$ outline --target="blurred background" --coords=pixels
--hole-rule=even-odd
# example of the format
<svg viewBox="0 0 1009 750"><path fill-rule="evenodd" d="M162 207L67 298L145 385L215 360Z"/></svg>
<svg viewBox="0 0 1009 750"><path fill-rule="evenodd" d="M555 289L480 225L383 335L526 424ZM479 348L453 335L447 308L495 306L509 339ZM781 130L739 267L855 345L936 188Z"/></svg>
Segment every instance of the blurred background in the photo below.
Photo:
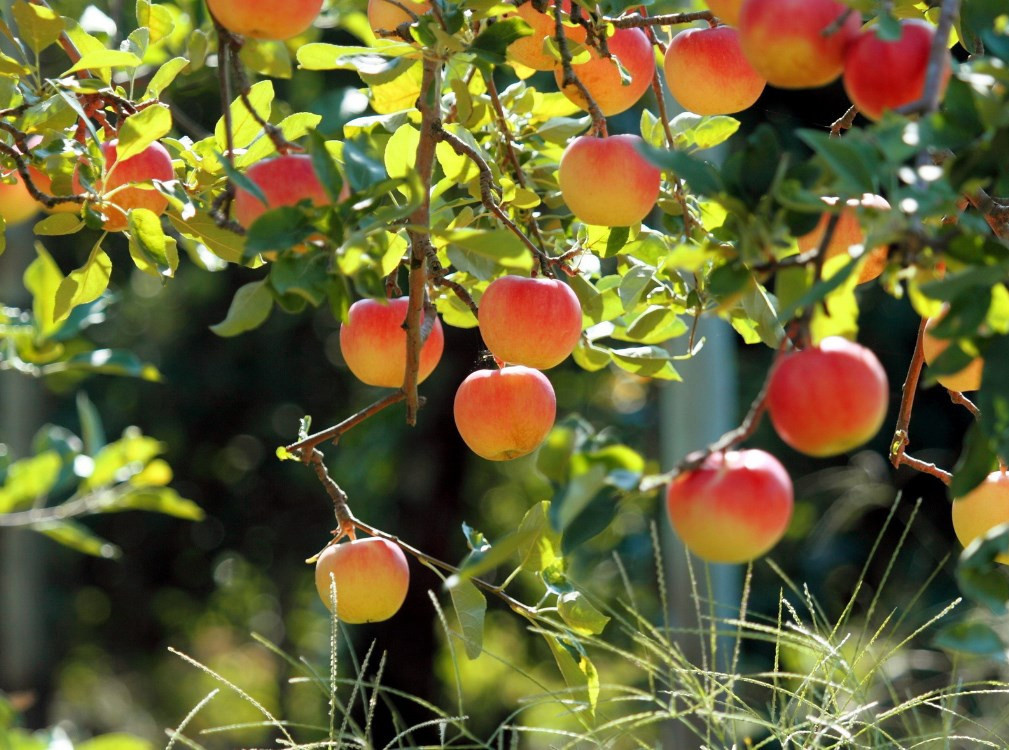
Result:
<svg viewBox="0 0 1009 750"><path fill-rule="evenodd" d="M251 638L254 632L325 673L329 660L330 625L306 560L326 544L334 524L331 504L310 469L276 460L275 449L296 439L300 418L311 414L316 430L334 423L376 399L378 391L356 382L339 359L338 322L325 307L291 315L275 310L265 326L236 338L220 339L207 328L223 319L236 289L263 274L245 268L209 269L195 254L182 262L176 279L165 286L133 269L119 236L104 245L113 256L115 301L107 322L90 330L95 343L132 350L161 369L163 383L105 376L46 383L0 371L0 438L15 458L28 455L34 432L47 422L78 430L75 392L82 389L97 407L110 438L132 425L164 442L176 489L205 509L206 519L193 523L151 514L125 513L87 519L88 526L124 550L118 561L89 558L25 531L0 529L0 688L23 709L22 726L33 729L62 723L74 737L124 730L159 743L217 683L167 650L173 646L237 683L275 714L297 723L326 724L327 701L314 687L286 682L294 668ZM804 583L833 617L842 609L898 491L904 495L883 546L893 550L918 497L922 503L879 609L896 610L941 565L909 617L919 625L958 594L949 557L958 555L943 485L931 478L891 468L885 458L918 321L909 304L871 285L860 293L862 342L876 351L890 376L893 409L887 423L865 452L833 460L811 460L782 445L766 422L748 444L779 455L797 482L797 507L792 529L772 557L793 580ZM460 524L467 523L495 539L515 528L528 508L551 495L532 458L494 465L469 453L454 428L450 405L457 385L481 360L478 332L448 328L443 362L421 388L427 402L416 429L404 426L402 408L393 407L355 429L325 455L357 516L444 560L457 563L467 551ZM739 420L762 383L773 352L715 334L725 345L704 352L706 373L717 372L725 390L688 410L673 392L693 384L653 384L612 368L590 375L569 362L548 373L558 395L558 416L577 415L644 453L656 468L674 452L695 449ZM429 591L448 604L437 577L415 563L409 596L403 610L389 622L343 630L340 662L348 671L373 642L386 656L383 683L453 710L455 672ZM526 623L491 598L484 657L460 664L471 728L486 736L530 695L562 684L545 642L526 632ZM570 577L604 602L623 591L614 549L627 569L639 609L656 623L661 619L650 523L670 537L659 495L623 501L611 526L575 553ZM321 131L332 138L367 106L351 73L303 73L274 83L291 108L323 114ZM840 85L792 94L771 89L743 119L743 131L769 121L791 148L803 148L791 135L796 127L825 128L848 107ZM917 397L911 428L911 453L949 468L955 460L970 416L939 388L926 388ZM207 67L178 81L170 95L180 132L197 137L212 129L220 111L214 70ZM34 254L29 230L9 228L7 252L0 257L3 305L28 304L19 277ZM189 731L261 719L244 700L222 693L196 716ZM751 611L774 617L782 581L769 566L755 566ZM96 235L45 239L46 247L65 271L83 262ZM334 2L314 38L353 43L340 24L362 10L359 3ZM131 3L95 3L116 39L135 24ZM269 729L201 737L207 747L254 745L271 735ZM628 663L599 654L597 664L605 681L639 680ZM672 618L686 628L695 621L689 600L674 589ZM407 700L396 705L408 725L431 715ZM531 602L543 591L539 581L519 577L516 590ZM632 111L611 120L614 132L635 130L639 114ZM54 0L59 13L80 19L86 2ZM929 652L926 680L950 667L940 652ZM667 563L674 584L685 560L670 541ZM867 602L890 557L883 555L868 575ZM767 653L755 645L743 654L743 665L765 665ZM201 3L179 3L197 26L204 19ZM559 713L556 705L531 706L547 724ZM663 2L654 12L693 8L690 3ZM722 572L714 578L738 585L739 571ZM512 82L502 70L500 89Z"/></svg>

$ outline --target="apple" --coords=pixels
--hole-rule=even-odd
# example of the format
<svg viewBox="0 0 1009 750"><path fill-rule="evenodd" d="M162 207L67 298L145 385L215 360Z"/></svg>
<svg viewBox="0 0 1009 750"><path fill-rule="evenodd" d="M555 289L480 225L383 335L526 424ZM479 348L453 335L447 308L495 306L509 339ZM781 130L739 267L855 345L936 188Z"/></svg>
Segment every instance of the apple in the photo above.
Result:
<svg viewBox="0 0 1009 750"><path fill-rule="evenodd" d="M955 373L938 377L938 382L950 391L963 392L980 390L984 365L984 359L976 356L966 367ZM925 363L931 365L950 344L950 340L938 338L929 332L948 313L948 305L944 305L942 310L938 315L927 320L922 340L922 345Z"/></svg>
<svg viewBox="0 0 1009 750"><path fill-rule="evenodd" d="M150 185L153 180L168 181L176 177L169 152L158 142L154 142L141 152L122 161L117 160L117 138L100 144L104 160L104 168L94 187L103 198L101 208L105 216L104 229L108 231L121 231L128 227L127 211L143 207L161 216L167 208L169 200ZM72 183L74 192L79 195L85 191L80 179L79 166L74 172ZM124 187L135 184L143 184L149 187Z"/></svg>
<svg viewBox="0 0 1009 750"><path fill-rule="evenodd" d="M309 156L302 154L290 154L263 160L255 163L246 170L246 175L263 193L267 200L267 204L243 188L236 186L233 207L236 220L244 227L248 228L258 218L268 210L284 206L293 206L304 200L308 200L315 206L328 205L331 200L316 174Z"/></svg>
<svg viewBox="0 0 1009 750"><path fill-rule="evenodd" d="M840 337L827 337L814 347L785 354L776 365L770 377L766 400L769 416L779 436L791 447L810 456L821 457L837 455L862 445L873 437L881 427L887 412L889 389L886 373L873 352L865 347Z"/></svg>
<svg viewBox="0 0 1009 750"><path fill-rule="evenodd" d="M525 2L517 7L517 14L533 28L533 34L519 39L508 46L507 53L512 60L531 69L542 71L553 70L560 65L560 61L544 51L544 42L547 37L553 37L555 32L555 21L553 15L553 0L548 0L548 12L542 13L536 10L531 2ZM584 43L587 35L585 29L579 25L566 25L565 30L565 37L572 42ZM570 0L564 0L562 7L565 12L570 12Z"/></svg>
<svg viewBox="0 0 1009 750"><path fill-rule="evenodd" d="M640 150L644 140L634 135L616 135L603 138L582 135L572 140L563 153L559 163L558 178L562 198L574 215L586 224L615 227L633 225L643 220L653 208L659 196L661 177L660 170L645 159Z"/></svg>
<svg viewBox="0 0 1009 750"><path fill-rule="evenodd" d="M751 449L710 454L699 467L679 474L669 485L666 500L672 526L685 545L692 553L705 560L718 563L740 563L754 560L769 551L784 535L793 512L793 488L789 475L777 459L766 451Z"/></svg>
<svg viewBox="0 0 1009 750"><path fill-rule="evenodd" d="M858 12L835 0L744 0L738 23L742 50L756 71L773 86L792 89L818 87L828 84L841 75L844 63L844 51L860 31L861 19ZM845 12L849 15L835 32L824 36L824 30L836 23Z"/></svg>
<svg viewBox="0 0 1009 750"><path fill-rule="evenodd" d="M981 484L961 498L954 499L952 506L952 520L955 534L965 548L975 539L982 536L994 526L1009 522L1009 477L1002 471L995 471L987 476ZM1009 565L1009 554L1002 554L995 558L997 562Z"/></svg>
<svg viewBox="0 0 1009 750"><path fill-rule="evenodd" d="M614 60L602 57L593 49L589 49L590 59L586 62L572 66L573 71L584 85L604 116L615 115L632 107L650 87L654 76L655 58L653 47L646 34L639 29L618 29L608 40L608 47L611 54L618 59L631 79L625 86L622 80L619 68ZM564 95L582 109L588 110L588 105L580 90L573 84L562 88ZM557 66L555 73L557 84L561 88L563 80L563 70Z"/></svg>
<svg viewBox="0 0 1009 750"><path fill-rule="evenodd" d="M559 364L571 354L578 342L582 331L582 310L578 299L569 286L562 281L554 279L507 276L494 280L485 291L479 302L479 326L484 342L493 355L503 362L541 369L549 369Z"/></svg>
<svg viewBox="0 0 1009 750"><path fill-rule="evenodd" d="M323 0L286 0L282 3L272 0L207 0L208 9L220 24L233 33L258 39L283 40L296 36L307 30L313 23L321 11Z"/></svg>
<svg viewBox="0 0 1009 750"><path fill-rule="evenodd" d="M403 326L406 318L409 301L408 296L387 300L362 299L356 302L348 310L348 320L340 328L340 348L348 367L358 379L369 385L398 389L403 384L406 365L407 336ZM436 318L427 339L421 348L418 383L426 379L438 364L444 348L443 332L440 320Z"/></svg>
<svg viewBox="0 0 1009 750"><path fill-rule="evenodd" d="M6 180L0 183L0 215L8 225L15 225L28 220L38 212L40 206L30 194L19 173L14 169L5 173L0 173L0 179Z"/></svg>
<svg viewBox="0 0 1009 750"><path fill-rule="evenodd" d="M919 100L924 93L928 66L935 30L928 22L918 19L907 19L900 22L901 36L896 40L885 40L878 37L874 28L864 31L852 42L845 53L843 83L849 98L862 114L873 120L879 120L885 110L894 110ZM939 91L944 92L951 75L950 55L944 54Z"/></svg>
<svg viewBox="0 0 1009 750"><path fill-rule="evenodd" d="M410 0L397 0L393 3L388 0L368 0L367 15L370 27L374 33L383 32L393 32L404 23L412 22L413 18L403 9L405 7L418 17L428 12L431 8L430 2L414 2Z"/></svg>
<svg viewBox="0 0 1009 750"><path fill-rule="evenodd" d="M409 566L402 549L395 543L376 537L371 537L330 545L320 554L316 562L315 579L318 592L325 605L330 608L332 603L331 588L334 582L336 591L336 616L342 623L353 624L384 621L395 615L404 602L409 586Z"/></svg>
<svg viewBox="0 0 1009 750"><path fill-rule="evenodd" d="M719 20L726 24L736 26L738 23L740 12L743 0L706 0L706 4Z"/></svg>
<svg viewBox="0 0 1009 750"><path fill-rule="evenodd" d="M700 115L732 114L747 109L755 103L765 88L766 81L756 72L742 53L738 30L728 25L712 28L696 28L680 32L674 36L667 49L664 61L665 78L671 94L683 108Z"/></svg>
<svg viewBox="0 0 1009 750"><path fill-rule="evenodd" d="M473 452L487 460L502 461L526 455L536 450L553 427L556 414L556 402L554 390L548 379L538 370L522 366L509 366L496 370L479 370L470 374L459 387L454 400L454 415L457 428L464 441Z"/></svg>
<svg viewBox="0 0 1009 750"><path fill-rule="evenodd" d="M865 240L865 235L859 222L858 208L880 211L891 209L889 203L880 196L872 194L864 194L861 199L849 199L841 211L830 242L826 248L825 259L850 253L851 246L862 246ZM871 249L859 275L858 283L864 283L874 279L881 275L887 264L888 247L884 245ZM797 241L800 252L806 252L819 247L828 226L831 214L824 213L814 230L798 238ZM840 198L827 196L823 198L824 203L834 207Z"/></svg>

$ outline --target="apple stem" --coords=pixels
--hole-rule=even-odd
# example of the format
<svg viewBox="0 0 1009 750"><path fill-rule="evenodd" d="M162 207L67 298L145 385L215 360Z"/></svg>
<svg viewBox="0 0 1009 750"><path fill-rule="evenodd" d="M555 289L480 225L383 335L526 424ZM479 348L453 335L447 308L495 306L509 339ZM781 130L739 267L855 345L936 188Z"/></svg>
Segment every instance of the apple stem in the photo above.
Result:
<svg viewBox="0 0 1009 750"><path fill-rule="evenodd" d="M949 486L953 475L935 465L906 455L905 451L909 441L909 427L914 399L924 360L923 339L926 321L923 317L919 327L914 352L902 390L901 404L890 452L891 464L896 468L904 465L920 472L934 476Z"/></svg>
<svg viewBox="0 0 1009 750"><path fill-rule="evenodd" d="M487 162L477 150L457 136L446 130L439 123L434 127L437 140L447 143L458 155L469 158L478 168L481 199L483 206L523 242L535 258L540 269L546 276L554 277L551 258L528 237L508 215L497 201L494 192L500 192L500 188L495 184L493 174Z"/></svg>

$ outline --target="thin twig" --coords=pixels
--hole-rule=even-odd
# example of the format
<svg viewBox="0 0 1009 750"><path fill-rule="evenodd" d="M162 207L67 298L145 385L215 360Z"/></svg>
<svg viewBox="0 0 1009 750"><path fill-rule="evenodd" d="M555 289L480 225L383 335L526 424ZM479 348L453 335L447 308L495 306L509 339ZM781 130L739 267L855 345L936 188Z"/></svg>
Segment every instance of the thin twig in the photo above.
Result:
<svg viewBox="0 0 1009 750"><path fill-rule="evenodd" d="M309 436L293 444L286 446L285 450L292 454L304 456L304 452L312 450L324 442L331 441L336 444L345 433L362 422L380 412L386 408L405 399L405 394L402 389L398 389L333 426Z"/></svg>
<svg viewBox="0 0 1009 750"><path fill-rule="evenodd" d="M573 71L571 51L568 47L563 18L562 0L553 0L553 7L555 38L561 58L562 72L561 89L573 84L585 100L585 105L590 115L593 125L591 131L602 138L607 134L606 120L599 107L585 85Z"/></svg>
<svg viewBox="0 0 1009 750"><path fill-rule="evenodd" d="M934 34L930 50L924 89L920 99L897 109L898 113L928 115L938 110L941 96L941 85L944 74L949 65L949 51L947 45L949 35L955 21L959 15L961 0L943 0L939 19Z"/></svg>
<svg viewBox="0 0 1009 750"><path fill-rule="evenodd" d="M968 398L961 392L946 389L953 403L963 406L972 414L975 419L980 419L981 415L980 409Z"/></svg>
<svg viewBox="0 0 1009 750"><path fill-rule="evenodd" d="M646 17L638 14L634 14L617 17L603 17L600 21L611 24L618 29L669 26L687 24L702 20L710 22L716 17L711 10L705 11L689 12L650 16Z"/></svg>

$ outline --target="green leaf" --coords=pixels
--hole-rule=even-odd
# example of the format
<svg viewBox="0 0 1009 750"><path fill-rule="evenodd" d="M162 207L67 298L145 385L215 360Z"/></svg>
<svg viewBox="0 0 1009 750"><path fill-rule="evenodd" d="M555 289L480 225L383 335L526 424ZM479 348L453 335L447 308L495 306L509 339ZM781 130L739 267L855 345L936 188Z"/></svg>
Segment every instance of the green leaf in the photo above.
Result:
<svg viewBox="0 0 1009 750"><path fill-rule="evenodd" d="M691 148L702 150L719 145L729 139L740 128L740 121L732 117L723 115L711 116L701 116L687 111L674 117L670 124L670 129L673 134L675 146L679 149L686 149Z"/></svg>
<svg viewBox="0 0 1009 750"><path fill-rule="evenodd" d="M123 495L117 496L114 502L101 506L102 512L115 512L137 510L159 513L187 520L198 521L203 519L205 515L203 510L195 502L181 497L175 490L165 487L142 487Z"/></svg>
<svg viewBox="0 0 1009 750"><path fill-rule="evenodd" d="M235 336L258 327L268 318L273 306L274 300L264 279L246 284L237 291L232 301L225 319L219 323L209 327L217 336L227 337Z"/></svg>
<svg viewBox="0 0 1009 750"><path fill-rule="evenodd" d="M161 374L154 366L141 360L132 352L121 350L99 349L93 351L77 354L63 361L53 365L51 372L80 369L98 373L135 377L154 382L161 381Z"/></svg>
<svg viewBox="0 0 1009 750"><path fill-rule="evenodd" d="M76 404L78 416L81 427L81 435L85 454L93 456L106 444L104 428L100 414L85 392L81 389L76 396Z"/></svg>
<svg viewBox="0 0 1009 750"><path fill-rule="evenodd" d="M68 521L50 521L33 525L32 529L52 539L60 544L85 554L107 559L115 559L120 557L122 553L117 546L101 538L79 523Z"/></svg>
<svg viewBox="0 0 1009 750"><path fill-rule="evenodd" d="M39 455L17 461L7 466L5 482L0 489L0 513L7 513L13 511L44 497L57 482L62 466L62 460L56 452L48 451Z"/></svg>
<svg viewBox="0 0 1009 750"><path fill-rule="evenodd" d="M475 550L468 555L461 566L458 574L450 577L446 582L446 587L450 589L462 581L477 577L483 573L499 566L525 545L536 533L534 529L520 529L507 535L492 546Z"/></svg>
<svg viewBox="0 0 1009 750"><path fill-rule="evenodd" d="M316 130L310 131L309 149L313 170L326 191L327 195L334 204L340 200L344 187L344 181L333 157L327 148L324 138Z"/></svg>
<svg viewBox="0 0 1009 750"><path fill-rule="evenodd" d="M232 140L235 148L246 148L263 129L250 112L242 100L238 98L230 104L232 127ZM247 98L253 109L263 121L268 121L271 113L274 96L272 81L265 80L257 83L251 87ZM216 123L214 136L218 150L224 152L227 147L227 141L224 117Z"/></svg>
<svg viewBox="0 0 1009 750"><path fill-rule="evenodd" d="M48 216L42 219L35 224L33 230L36 235L43 236L62 236L75 233L83 229L85 225L82 219L77 214L65 213L57 213Z"/></svg>
<svg viewBox="0 0 1009 750"><path fill-rule="evenodd" d="M985 535L974 540L968 545L959 558L956 571L957 582L964 595L987 608L993 613L1000 616L1009 612L1009 581L1006 577L1002 566L996 562L996 558L1009 552L1009 524L1000 524L990 529Z"/></svg>
<svg viewBox="0 0 1009 750"><path fill-rule="evenodd" d="M599 692L599 676L594 666L581 646L577 641L562 641L558 636L548 633L543 633L566 684L570 690L565 695L565 699L577 701L587 706L590 714L594 716Z"/></svg>
<svg viewBox="0 0 1009 750"><path fill-rule="evenodd" d="M1009 457L1009 376L1009 336L996 336L991 339L984 351L984 369L982 375L982 384L977 399L977 404L982 413L980 424L993 443L993 448L996 453L1004 458Z"/></svg>
<svg viewBox="0 0 1009 750"><path fill-rule="evenodd" d="M876 175L878 165L869 157L867 147L844 138L832 138L825 132L809 130L799 130L795 134L819 155L842 181L843 191L854 195L877 192Z"/></svg>
<svg viewBox="0 0 1009 750"><path fill-rule="evenodd" d="M533 34L533 29L521 18L514 17L500 20L488 26L475 38L470 47L470 51L482 59L493 64L504 64L507 47L519 39Z"/></svg>
<svg viewBox="0 0 1009 750"><path fill-rule="evenodd" d="M83 480L81 485L85 490L112 484L121 478L123 471L127 469L134 474L154 458L164 452L164 445L156 439L139 434L129 434L118 440L105 446L93 457L94 463L90 475Z"/></svg>
<svg viewBox="0 0 1009 750"><path fill-rule="evenodd" d="M63 73L62 78L79 71L90 70L98 71L103 69L120 68L136 69L142 62L141 58L131 52L118 50L102 49L83 54L78 62Z"/></svg>
<svg viewBox="0 0 1009 750"><path fill-rule="evenodd" d="M953 475L949 490L950 494L953 498L961 498L982 483L997 463L997 459L993 446L993 441L985 433L980 424L975 422L971 425L966 434L961 454L953 470Z"/></svg>
<svg viewBox="0 0 1009 750"><path fill-rule="evenodd" d="M163 91L168 88L175 79L186 67L190 65L190 61L184 57L175 57L162 64L151 78L148 84L145 92L142 98L145 100L150 99L158 99Z"/></svg>
<svg viewBox="0 0 1009 750"><path fill-rule="evenodd" d="M295 206L284 206L264 212L249 228L245 243L245 257L249 258L263 252L287 250L304 244L316 231L305 211Z"/></svg>
<svg viewBox="0 0 1009 750"><path fill-rule="evenodd" d="M944 626L935 637L933 643L936 647L947 650L987 657L1002 661L1006 661L1006 646L996 632L989 626L983 623L977 622L969 623L963 622Z"/></svg>
<svg viewBox="0 0 1009 750"><path fill-rule="evenodd" d="M74 307L96 301L108 288L112 270L112 261L99 245L95 245L85 265L71 272L61 283L57 291L54 308L54 320L59 323L66 319Z"/></svg>
<svg viewBox="0 0 1009 750"><path fill-rule="evenodd" d="M529 534L526 540L519 549L520 565L524 571L539 573L560 560L560 538L549 522L549 501L540 501L526 512L519 527L520 533Z"/></svg>
<svg viewBox="0 0 1009 750"><path fill-rule="evenodd" d="M19 30L19 36L32 50L36 55L56 41L65 28L64 20L50 8L28 3L23 0L15 0L12 7L12 13Z"/></svg>
<svg viewBox="0 0 1009 750"><path fill-rule="evenodd" d="M465 228L450 230L436 230L431 233L439 239L447 241L496 262L503 268L528 272L533 268L533 258L531 253L517 236L505 229L494 229L490 230Z"/></svg>
<svg viewBox="0 0 1009 750"><path fill-rule="evenodd" d="M228 262L237 263L241 262L244 255L245 241L244 237L218 226L211 217L205 214L197 214L187 219L174 213L169 213L168 218L175 229L188 238L202 243L215 255Z"/></svg>
<svg viewBox="0 0 1009 750"><path fill-rule="evenodd" d="M272 264L268 283L281 299L293 295L317 306L325 300L329 285L330 278L327 268L327 260L321 252L308 255L300 254L285 254Z"/></svg>
<svg viewBox="0 0 1009 750"><path fill-rule="evenodd" d="M561 595L558 600L558 612L565 623L575 632L582 635L597 635L603 632L604 628L611 618L598 611L583 594L577 591L573 591Z"/></svg>
<svg viewBox="0 0 1009 750"><path fill-rule="evenodd" d="M56 331L59 327L55 320L54 313L57 293L64 278L55 262L42 245L38 241L35 245L37 257L27 268L23 276L24 285L33 294L33 312L40 336L44 339Z"/></svg>
<svg viewBox="0 0 1009 750"><path fill-rule="evenodd" d="M352 70L369 75L380 75L394 68L398 62L395 58L404 55L409 55L416 52L412 45L389 45L379 49L361 46L344 46L325 43L310 43L298 47L297 58L300 68L308 70Z"/></svg>
<svg viewBox="0 0 1009 750"><path fill-rule="evenodd" d="M672 364L673 359L664 349L654 346L643 346L637 347L611 350L614 363L621 369L636 375L664 380L681 381L681 377Z"/></svg>
<svg viewBox="0 0 1009 750"><path fill-rule="evenodd" d="M156 141L165 136L172 130L172 118L169 107L158 104L147 107L125 119L119 131L119 141L117 147L117 159L126 160L141 153Z"/></svg>
<svg viewBox="0 0 1009 750"><path fill-rule="evenodd" d="M128 212L128 226L130 237L129 246L130 254L139 270L158 278L172 278L178 266L178 256L175 239L165 236L159 217L153 212L144 208L136 208Z"/></svg>
<svg viewBox="0 0 1009 750"><path fill-rule="evenodd" d="M449 590L451 598L463 636L465 652L470 660L478 658L482 654L483 633L487 604L485 595L470 581L461 580Z"/></svg>
<svg viewBox="0 0 1009 750"><path fill-rule="evenodd" d="M689 155L681 151L661 150L645 145L642 150L647 159L652 163L664 169L669 170L686 181L693 192L702 195L716 195L726 190L719 171L710 163Z"/></svg>

